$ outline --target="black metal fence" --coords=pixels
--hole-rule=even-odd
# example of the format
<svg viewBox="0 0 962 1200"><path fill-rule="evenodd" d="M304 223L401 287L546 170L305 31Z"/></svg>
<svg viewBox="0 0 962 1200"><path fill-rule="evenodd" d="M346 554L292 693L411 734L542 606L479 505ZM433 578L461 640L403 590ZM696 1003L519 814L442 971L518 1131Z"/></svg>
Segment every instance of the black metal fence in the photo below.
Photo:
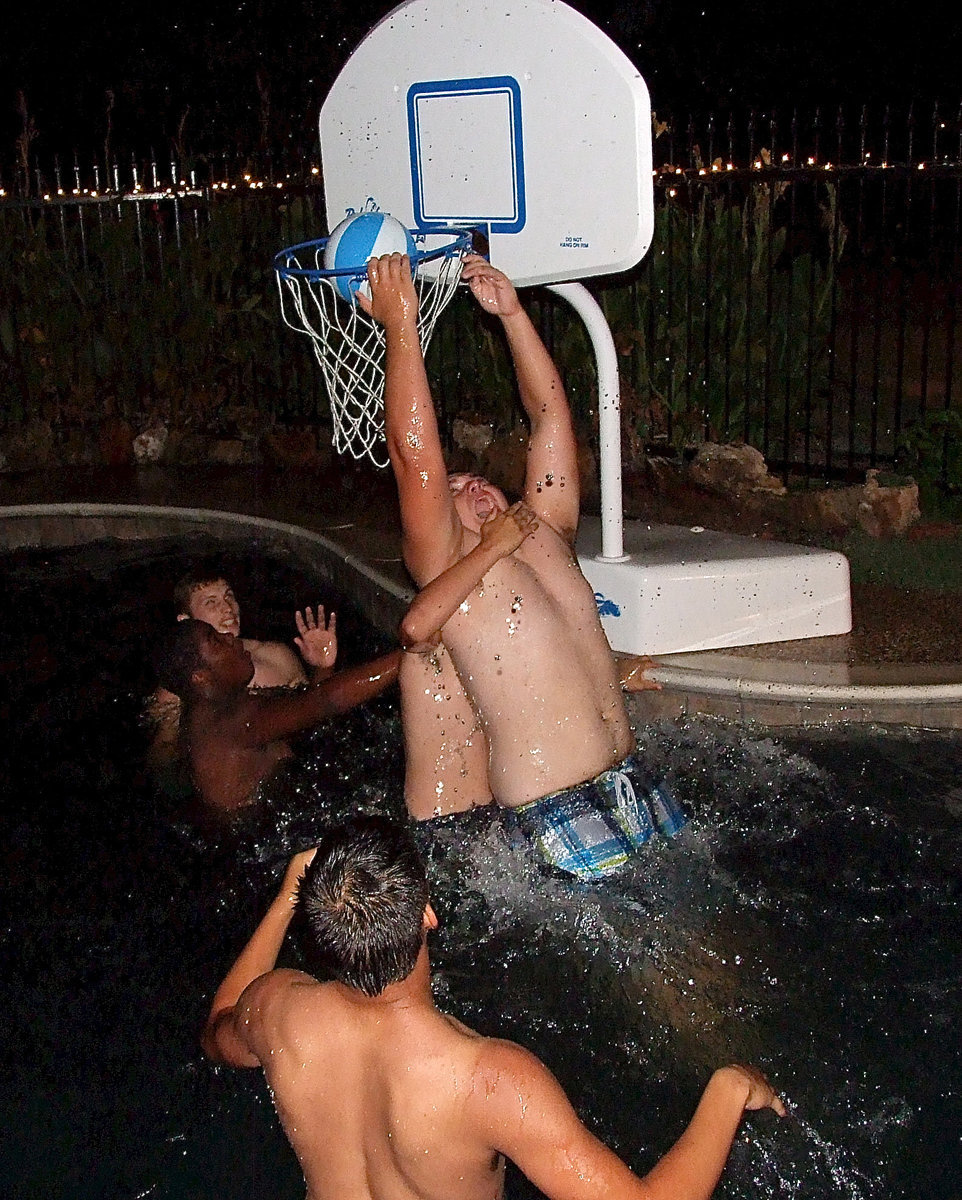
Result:
<svg viewBox="0 0 962 1200"><path fill-rule="evenodd" d="M777 115L654 121L656 225L652 249L636 270L590 283L607 314L621 355L627 460L651 446L683 447L707 438L750 442L787 476L843 478L876 466L910 470L952 487L962 484L962 417L957 399L960 224L962 213L962 114L838 112L782 119ZM278 248L325 232L319 162L200 157L188 163L158 159L99 162L79 156L43 165L24 156L0 174L0 402L5 425L43 418L62 437L77 422L119 413L135 424L153 417L226 429L242 404L255 403L281 419L327 422L327 408L308 341L281 326L270 263ZM460 296L442 321L428 360L446 420L462 414L506 428L517 420L510 369L498 340ZM563 372L585 438L594 438L594 370L586 335L567 307L546 295L536 301L546 336Z"/></svg>

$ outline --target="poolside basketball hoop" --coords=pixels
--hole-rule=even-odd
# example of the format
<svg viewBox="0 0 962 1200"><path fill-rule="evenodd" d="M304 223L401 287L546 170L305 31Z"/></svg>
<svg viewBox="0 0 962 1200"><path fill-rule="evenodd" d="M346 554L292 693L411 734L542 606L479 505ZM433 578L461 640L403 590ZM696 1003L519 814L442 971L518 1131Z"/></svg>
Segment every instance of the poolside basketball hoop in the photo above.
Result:
<svg viewBox="0 0 962 1200"><path fill-rule="evenodd" d="M366 264L327 270L324 266L324 249L329 239L325 238L289 247L274 256L283 320L290 328L309 335L325 381L333 416L335 450L359 459L367 455L377 467L386 467L389 463L384 433L383 397L384 385L384 330L364 312L360 305L346 301L338 290L337 282L366 276ZM422 351L426 351L437 317L452 297L460 278L463 256L472 246L472 231L456 227L432 231L432 242L440 236L444 243L431 249L417 250L410 261L419 298L418 329Z"/></svg>

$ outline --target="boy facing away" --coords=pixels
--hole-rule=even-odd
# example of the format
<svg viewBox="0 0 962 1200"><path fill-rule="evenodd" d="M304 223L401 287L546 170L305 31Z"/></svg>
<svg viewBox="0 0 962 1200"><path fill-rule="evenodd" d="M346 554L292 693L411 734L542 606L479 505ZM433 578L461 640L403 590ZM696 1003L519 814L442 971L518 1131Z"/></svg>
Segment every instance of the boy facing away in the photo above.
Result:
<svg viewBox="0 0 962 1200"><path fill-rule="evenodd" d="M358 818L325 834L318 848L292 858L277 897L215 995L201 1042L208 1057L235 1067L262 1067L281 1121L304 1173L310 1200L500 1200L507 1157L551 1200L707 1200L717 1183L744 1111L769 1107L784 1115L784 1106L757 1069L732 1065L714 1071L686 1131L645 1176L637 1176L581 1123L554 1076L537 1058L514 1043L480 1036L434 1007L426 935L438 923L429 902L424 868L407 833L381 817ZM301 920L307 949L326 982L299 971L274 967L294 912Z"/></svg>

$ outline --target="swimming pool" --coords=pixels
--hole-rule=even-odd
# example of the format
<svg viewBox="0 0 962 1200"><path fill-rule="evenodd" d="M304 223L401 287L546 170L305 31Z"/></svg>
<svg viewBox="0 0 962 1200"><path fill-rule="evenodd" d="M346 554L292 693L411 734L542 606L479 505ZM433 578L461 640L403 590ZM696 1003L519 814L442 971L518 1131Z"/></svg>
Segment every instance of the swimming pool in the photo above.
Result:
<svg viewBox="0 0 962 1200"><path fill-rule="evenodd" d="M516 1038L549 1062L595 1130L642 1171L678 1134L712 1065L732 1059L757 1058L789 1097L794 1115L783 1123L762 1113L745 1123L718 1195L728 1197L952 1197L962 1176L962 1050L958 1026L962 949L959 886L962 740L953 736L853 730L778 735L705 720L663 724L642 734L642 744L696 814L689 831L673 846L658 846L614 886L576 890L545 879L510 845L489 815L443 822L426 842L443 929L434 946L439 1000L479 1030ZM176 801L150 781L137 697L151 686L146 649L165 620L168 584L201 548L196 542L20 554L3 562L5 620L0 625L6 776L1 994L9 1015L1 1168L8 1194L27 1197L298 1197L303 1187L258 1073L213 1069L195 1042L212 992L273 891L279 863L349 804L400 811L399 721L392 697L351 715L311 740L314 757L298 792L277 793L263 818L233 838L206 843L176 819ZM338 605L341 640L350 657L371 654L384 640L300 569L254 551L249 558L226 559L246 606L245 629L266 636L285 636L293 606L319 601ZM512 1175L513 1193L531 1193Z"/></svg>

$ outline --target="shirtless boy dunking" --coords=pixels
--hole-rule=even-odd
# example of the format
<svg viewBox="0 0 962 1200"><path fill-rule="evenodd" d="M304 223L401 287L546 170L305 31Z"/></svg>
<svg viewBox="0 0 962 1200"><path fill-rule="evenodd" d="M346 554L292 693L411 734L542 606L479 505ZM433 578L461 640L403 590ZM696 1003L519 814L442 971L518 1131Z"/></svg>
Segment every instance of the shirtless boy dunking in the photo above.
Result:
<svg viewBox="0 0 962 1200"><path fill-rule="evenodd" d="M479 475L448 474L416 328L417 298L407 259L397 254L368 263L372 301L361 300L386 331L385 419L388 448L399 492L404 560L421 592L437 592L432 611L444 615L440 633L464 696L451 687L445 691L477 716L487 741L487 780L496 803L514 811L520 827L554 866L589 879L617 868L654 830L676 833L684 819L666 791L656 788L636 756L616 666L598 616L593 591L581 572L574 551L580 504L576 441L570 411L557 370L508 278L477 256L467 258L462 275L483 309L499 317L506 335L530 429L523 503L534 519L515 548L492 561L483 554L483 526L510 509L505 494ZM406 788L411 815L425 819L439 809L428 762ZM420 703L405 728L406 746L430 740L431 704ZM434 721L446 707L436 701ZM464 709L455 719L468 724Z"/></svg>

